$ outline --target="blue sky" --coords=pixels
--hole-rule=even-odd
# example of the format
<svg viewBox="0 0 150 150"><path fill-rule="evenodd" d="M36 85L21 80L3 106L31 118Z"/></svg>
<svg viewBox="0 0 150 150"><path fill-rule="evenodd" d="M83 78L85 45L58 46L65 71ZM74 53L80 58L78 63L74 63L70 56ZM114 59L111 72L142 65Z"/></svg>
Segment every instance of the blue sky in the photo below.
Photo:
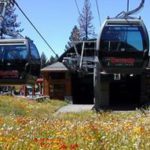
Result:
<svg viewBox="0 0 150 150"><path fill-rule="evenodd" d="M74 0L44 0L40 1L36 0L16 0L19 5L37 28L59 56L64 52L65 46L69 39L70 34L74 26L74 25L78 25L78 21L79 15ZM29 23L20 12L20 11L16 9L16 14L18 14L18 19L17 17L18 22L21 22L21 26L24 30L22 33L22 35L30 37L33 40L37 47L41 55L42 50L45 54L46 54L47 58L54 55L43 41ZM113 17L117 15L120 11L126 10L126 4L127 0L98 0L99 10L100 10L101 22L103 22L107 17L108 16ZM149 32L150 30L150 21L149 16L150 4L150 0L145 0L145 5L143 9L137 14L134 16L141 16L145 23L148 29ZM98 35L100 30L100 23L98 17L98 13L97 13L95 0L90 0L91 4L91 8L94 19L92 20L93 26L94 24L96 34ZM130 0L130 9L134 8L139 4L141 0ZM84 0L76 0L79 6L80 11L82 11Z"/></svg>

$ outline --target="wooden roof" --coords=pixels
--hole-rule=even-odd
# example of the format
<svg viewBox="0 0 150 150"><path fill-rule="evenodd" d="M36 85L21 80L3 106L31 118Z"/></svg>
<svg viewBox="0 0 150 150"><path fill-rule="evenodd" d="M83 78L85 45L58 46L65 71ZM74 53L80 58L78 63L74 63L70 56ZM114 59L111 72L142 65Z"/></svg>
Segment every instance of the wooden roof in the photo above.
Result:
<svg viewBox="0 0 150 150"><path fill-rule="evenodd" d="M42 69L41 68L41 72L64 72L68 71L68 69L64 64L60 62L55 62L57 63L53 63L52 65L47 66Z"/></svg>

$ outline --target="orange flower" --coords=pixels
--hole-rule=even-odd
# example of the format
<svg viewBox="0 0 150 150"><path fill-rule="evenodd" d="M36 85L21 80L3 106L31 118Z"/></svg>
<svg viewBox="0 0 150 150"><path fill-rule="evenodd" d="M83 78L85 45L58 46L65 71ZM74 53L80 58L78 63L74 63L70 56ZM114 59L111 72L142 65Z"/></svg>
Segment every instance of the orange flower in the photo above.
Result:
<svg viewBox="0 0 150 150"><path fill-rule="evenodd" d="M67 145L66 144L62 144L59 149L62 150L66 150L67 149Z"/></svg>
<svg viewBox="0 0 150 150"><path fill-rule="evenodd" d="M71 144L70 146L70 150L75 150L80 147L79 146L78 144Z"/></svg>
<svg viewBox="0 0 150 150"><path fill-rule="evenodd" d="M4 122L3 118L1 116L0 118L0 124L3 124Z"/></svg>

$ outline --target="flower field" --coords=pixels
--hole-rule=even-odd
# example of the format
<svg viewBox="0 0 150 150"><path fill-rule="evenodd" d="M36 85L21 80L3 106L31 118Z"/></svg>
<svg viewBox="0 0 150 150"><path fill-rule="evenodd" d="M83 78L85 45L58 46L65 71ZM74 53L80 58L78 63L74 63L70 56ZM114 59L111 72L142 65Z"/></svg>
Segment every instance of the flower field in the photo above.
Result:
<svg viewBox="0 0 150 150"><path fill-rule="evenodd" d="M89 112L73 113L59 114L55 114L56 110L62 106L67 104L65 102L53 100L41 103L33 101L25 100L19 98L7 97L0 97L0 149L5 150L150 150L150 116L149 111L145 114L138 110L134 112L121 112L117 113L107 112L101 113Z"/></svg>

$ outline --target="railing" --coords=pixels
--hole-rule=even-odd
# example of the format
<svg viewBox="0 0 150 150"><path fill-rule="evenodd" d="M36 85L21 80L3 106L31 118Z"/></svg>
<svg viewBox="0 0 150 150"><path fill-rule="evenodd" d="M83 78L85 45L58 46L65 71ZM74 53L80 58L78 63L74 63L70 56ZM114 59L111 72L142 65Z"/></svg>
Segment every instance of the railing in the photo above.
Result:
<svg viewBox="0 0 150 150"><path fill-rule="evenodd" d="M71 52L69 57L69 53L68 52L68 56L64 57L63 61L71 70L80 71L86 71L88 74L89 70L89 69L93 69L94 68L94 64L96 63L94 63L96 52L96 40L91 40L93 41L79 41L73 42L74 52L74 56Z"/></svg>

